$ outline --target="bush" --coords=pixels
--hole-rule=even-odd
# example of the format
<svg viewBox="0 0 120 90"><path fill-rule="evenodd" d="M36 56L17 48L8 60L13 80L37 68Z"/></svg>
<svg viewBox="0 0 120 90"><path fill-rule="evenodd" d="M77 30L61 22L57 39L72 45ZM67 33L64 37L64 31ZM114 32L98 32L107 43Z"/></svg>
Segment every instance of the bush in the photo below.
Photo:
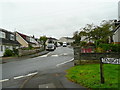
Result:
<svg viewBox="0 0 120 90"><path fill-rule="evenodd" d="M85 46L87 43L88 42L82 41L80 42L80 46Z"/></svg>
<svg viewBox="0 0 120 90"><path fill-rule="evenodd" d="M97 48L96 48L95 52L100 53L106 52L100 47L99 47Z"/></svg>
<svg viewBox="0 0 120 90"><path fill-rule="evenodd" d="M116 52L120 52L120 44L100 44L97 46L103 49L103 50L107 52L107 51Z"/></svg>
<svg viewBox="0 0 120 90"><path fill-rule="evenodd" d="M111 45L109 44L100 44L97 46L101 48L105 51L107 51L111 50Z"/></svg>
<svg viewBox="0 0 120 90"><path fill-rule="evenodd" d="M14 55L18 55L18 49L13 48Z"/></svg>
<svg viewBox="0 0 120 90"><path fill-rule="evenodd" d="M32 45L29 44L28 49L31 49L29 50L33 49Z"/></svg>
<svg viewBox="0 0 120 90"><path fill-rule="evenodd" d="M4 55L4 57L13 56L14 54L14 52L12 50L8 49L6 49Z"/></svg>

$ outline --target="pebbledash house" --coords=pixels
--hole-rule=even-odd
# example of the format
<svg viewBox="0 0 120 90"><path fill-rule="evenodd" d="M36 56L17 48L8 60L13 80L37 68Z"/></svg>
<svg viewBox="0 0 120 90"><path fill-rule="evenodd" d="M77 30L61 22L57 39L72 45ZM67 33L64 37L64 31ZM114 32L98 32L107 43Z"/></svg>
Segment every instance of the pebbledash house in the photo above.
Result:
<svg viewBox="0 0 120 90"><path fill-rule="evenodd" d="M8 31L4 29L0 28L0 57L4 55L5 50L8 49L13 50L15 48L19 48L20 46L21 45L17 42L15 33Z"/></svg>

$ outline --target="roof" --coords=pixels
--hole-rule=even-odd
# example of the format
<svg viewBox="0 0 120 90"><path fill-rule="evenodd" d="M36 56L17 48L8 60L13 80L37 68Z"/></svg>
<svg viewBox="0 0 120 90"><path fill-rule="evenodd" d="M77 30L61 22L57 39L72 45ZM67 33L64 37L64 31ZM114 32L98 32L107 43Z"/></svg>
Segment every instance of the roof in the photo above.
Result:
<svg viewBox="0 0 120 90"><path fill-rule="evenodd" d="M5 30L5 29L0 28L0 31L5 32L12 34L15 34L13 32Z"/></svg>
<svg viewBox="0 0 120 90"><path fill-rule="evenodd" d="M113 31L113 32L117 32L115 31L119 30L120 26L119 24Z"/></svg>
<svg viewBox="0 0 120 90"><path fill-rule="evenodd" d="M72 39L73 41L73 38L69 37L62 37L68 39Z"/></svg>
<svg viewBox="0 0 120 90"><path fill-rule="evenodd" d="M30 42L30 36L28 36L24 34L17 32L24 40L30 44L37 44L35 43Z"/></svg>
<svg viewBox="0 0 120 90"><path fill-rule="evenodd" d="M48 37L47 39L58 40L56 38Z"/></svg>

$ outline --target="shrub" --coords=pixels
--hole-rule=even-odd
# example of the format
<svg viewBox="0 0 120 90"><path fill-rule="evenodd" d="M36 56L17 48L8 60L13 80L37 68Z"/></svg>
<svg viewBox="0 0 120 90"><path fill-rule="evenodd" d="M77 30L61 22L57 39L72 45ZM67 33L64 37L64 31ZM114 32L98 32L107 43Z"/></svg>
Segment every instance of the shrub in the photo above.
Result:
<svg viewBox="0 0 120 90"><path fill-rule="evenodd" d="M13 56L14 54L14 52L12 50L8 49L6 49L4 55L4 57Z"/></svg>
<svg viewBox="0 0 120 90"><path fill-rule="evenodd" d="M100 44L97 46L101 48L105 51L118 52L120 52L120 44Z"/></svg>
<svg viewBox="0 0 120 90"><path fill-rule="evenodd" d="M107 51L111 50L111 45L109 44L100 44L97 46L101 48L105 51Z"/></svg>
<svg viewBox="0 0 120 90"><path fill-rule="evenodd" d="M103 53L104 51L101 47L97 47L99 48L96 48L95 52L99 53Z"/></svg>
<svg viewBox="0 0 120 90"><path fill-rule="evenodd" d="M80 46L85 46L87 43L88 42L82 41L80 42Z"/></svg>
<svg viewBox="0 0 120 90"><path fill-rule="evenodd" d="M18 55L18 49L13 48L13 51L15 55Z"/></svg>
<svg viewBox="0 0 120 90"><path fill-rule="evenodd" d="M31 49L29 50L33 49L32 45L29 44L28 49Z"/></svg>

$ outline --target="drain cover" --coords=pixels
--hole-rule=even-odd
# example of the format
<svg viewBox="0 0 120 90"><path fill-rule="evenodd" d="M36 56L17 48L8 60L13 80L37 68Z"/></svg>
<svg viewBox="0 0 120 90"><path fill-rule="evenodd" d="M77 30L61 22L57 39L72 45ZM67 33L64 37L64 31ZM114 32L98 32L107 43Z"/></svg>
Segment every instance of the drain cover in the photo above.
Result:
<svg viewBox="0 0 120 90"><path fill-rule="evenodd" d="M49 84L45 84L39 85L39 88L56 88L54 84L52 83L47 83Z"/></svg>

